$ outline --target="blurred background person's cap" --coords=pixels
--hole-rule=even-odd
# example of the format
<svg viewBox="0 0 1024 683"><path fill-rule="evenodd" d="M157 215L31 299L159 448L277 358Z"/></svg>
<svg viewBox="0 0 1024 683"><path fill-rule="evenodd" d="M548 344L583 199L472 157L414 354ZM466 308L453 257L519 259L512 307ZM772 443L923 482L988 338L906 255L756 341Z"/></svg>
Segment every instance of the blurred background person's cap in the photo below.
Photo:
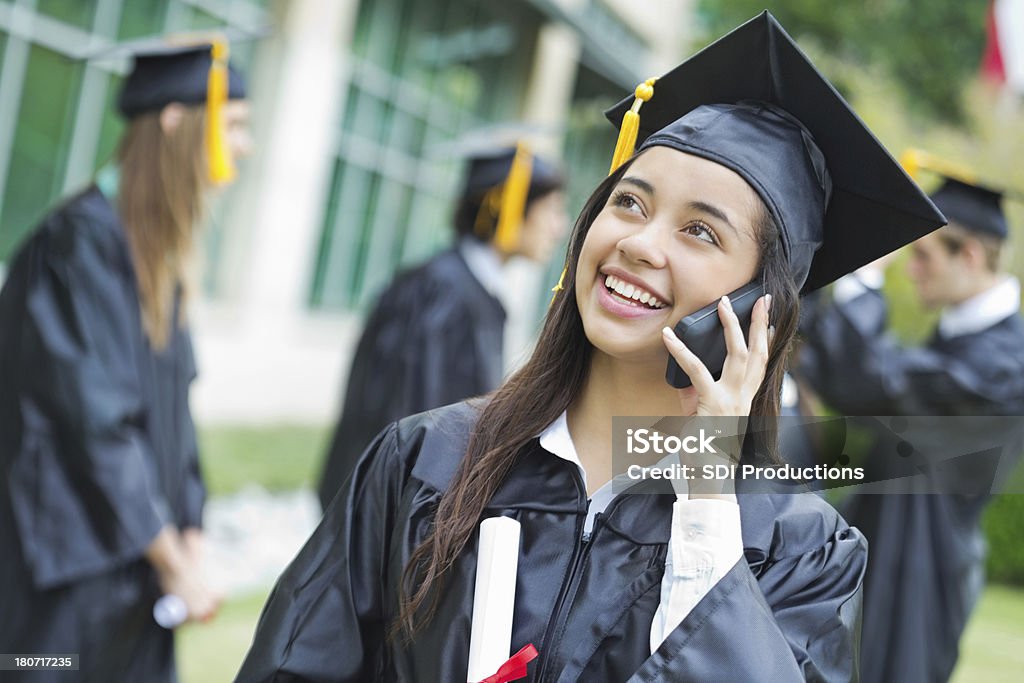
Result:
<svg viewBox="0 0 1024 683"><path fill-rule="evenodd" d="M1006 239L1009 233L1007 220L1003 207L1004 196L1019 200L1024 199L1024 193L1014 190L1000 187L996 184L980 179L978 175L968 168L921 150L909 148L901 156L901 162L909 174L919 181L923 172L930 172L940 176L942 182L936 191L929 196L950 221L969 231Z"/></svg>
<svg viewBox="0 0 1024 683"><path fill-rule="evenodd" d="M171 103L206 105L211 94L209 81L213 68L221 61L227 69L227 99L243 99L247 96L245 82L241 73L227 62L227 40L216 39L183 44L176 41L146 46L134 52L134 64L122 87L118 102L119 111L129 119L146 112L159 110Z"/></svg>

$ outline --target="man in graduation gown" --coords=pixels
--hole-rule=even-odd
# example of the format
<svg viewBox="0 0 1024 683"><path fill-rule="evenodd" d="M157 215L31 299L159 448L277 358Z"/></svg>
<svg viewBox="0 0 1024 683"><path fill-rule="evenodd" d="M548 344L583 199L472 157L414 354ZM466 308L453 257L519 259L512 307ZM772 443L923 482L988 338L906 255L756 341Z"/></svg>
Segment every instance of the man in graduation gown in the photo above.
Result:
<svg viewBox="0 0 1024 683"><path fill-rule="evenodd" d="M799 365L799 376L831 407L844 415L904 416L1024 416L1024 321L1019 314L1021 289L1017 280L999 270L999 260L1008 232L999 193L949 176L932 198L949 220L949 225L913 243L908 270L922 305L942 310L938 325L924 346L908 347L896 343L887 330L887 303L880 290L885 271L872 265L837 282L831 301L821 300L805 326ZM862 662L865 681L937 682L948 680L956 663L958 641L983 585L984 541L978 524L988 496L984 493L944 493L853 494L843 509L846 519L865 533L871 547L866 580ZM876 452L872 457L893 457Z"/></svg>
<svg viewBox="0 0 1024 683"><path fill-rule="evenodd" d="M400 274L381 294L369 316L351 364L342 413L329 449L318 489L324 510L354 467L356 459L373 437L390 422L411 414L489 392L499 385L503 376L503 340L505 325L503 262L517 254L544 263L564 233L566 222L562 195L563 179L557 169L523 147L494 149L474 157L468 165L465 186L454 218L457 244L414 269Z"/></svg>
<svg viewBox="0 0 1024 683"><path fill-rule="evenodd" d="M135 54L135 64L122 90L118 106L130 125L117 164L106 165L93 184L52 211L14 255L0 298L0 575L0 652L30 655L79 655L79 670L20 672L18 680L111 683L176 681L172 632L156 625L152 608L162 593L172 590L185 602L190 618L210 617L217 599L199 577L201 515L205 495L187 392L197 373L178 280L169 293L174 305L166 313L164 339L146 327L139 282L144 276L120 209L128 204L125 165L136 159L137 141L160 134L163 145L186 117L228 130L248 111L241 76L230 68L218 103L221 119L214 118L207 82L215 68L227 68L224 43L153 47ZM240 152L248 136L233 128L234 139L203 135L203 126L194 127L195 155L219 139L223 161ZM154 182L148 207L152 215L163 209L163 186ZM143 164L165 163L146 148ZM195 174L208 173L208 164L197 164ZM169 263L172 254L161 252L154 255Z"/></svg>

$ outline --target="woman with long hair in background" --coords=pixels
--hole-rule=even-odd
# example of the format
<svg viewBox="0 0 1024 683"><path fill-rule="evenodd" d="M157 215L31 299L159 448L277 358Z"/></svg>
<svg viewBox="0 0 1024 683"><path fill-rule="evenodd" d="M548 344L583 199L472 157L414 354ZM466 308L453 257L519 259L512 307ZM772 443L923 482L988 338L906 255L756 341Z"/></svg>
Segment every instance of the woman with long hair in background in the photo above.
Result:
<svg viewBox="0 0 1024 683"><path fill-rule="evenodd" d="M247 129L248 108L240 75L227 65L225 43L163 47L138 54L120 93L119 110L128 121L115 161L100 170L94 183L53 210L14 255L0 298L0 455L4 478L0 491L0 539L5 559L0 565L0 652L79 655L77 681L175 681L172 632L154 622L154 605L161 595L174 595L186 619L206 620L215 613L220 598L200 579L201 513L205 495L187 394L196 371L188 326L188 303L206 198L214 187L233 179L232 157L246 153L250 145ZM59 669L24 673L24 680L68 680Z"/></svg>

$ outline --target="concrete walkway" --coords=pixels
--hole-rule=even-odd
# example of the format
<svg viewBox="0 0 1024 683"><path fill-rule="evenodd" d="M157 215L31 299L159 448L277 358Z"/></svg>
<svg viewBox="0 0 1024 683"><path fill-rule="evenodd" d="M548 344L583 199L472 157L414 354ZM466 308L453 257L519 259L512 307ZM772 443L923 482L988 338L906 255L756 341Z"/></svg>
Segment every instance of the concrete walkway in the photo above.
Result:
<svg viewBox="0 0 1024 683"><path fill-rule="evenodd" d="M258 487L247 487L238 493L209 500L204 511L204 524L206 535L206 553L204 573L210 586L231 597L266 589L271 586L313 532L321 517L319 502L312 491L306 490L272 494Z"/></svg>

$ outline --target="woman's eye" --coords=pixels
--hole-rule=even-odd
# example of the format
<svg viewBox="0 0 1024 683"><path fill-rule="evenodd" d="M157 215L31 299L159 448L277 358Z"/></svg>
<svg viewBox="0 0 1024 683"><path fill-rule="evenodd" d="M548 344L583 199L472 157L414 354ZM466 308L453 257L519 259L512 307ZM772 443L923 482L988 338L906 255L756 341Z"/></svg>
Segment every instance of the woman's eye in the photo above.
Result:
<svg viewBox="0 0 1024 683"><path fill-rule="evenodd" d="M617 207L622 208L630 212L643 213L642 207L636 197L629 193L625 192L616 192L613 196L612 201L613 205Z"/></svg>
<svg viewBox="0 0 1024 683"><path fill-rule="evenodd" d="M683 232L693 237L713 244L717 244L714 231L710 227L703 223L699 222L694 222L684 227Z"/></svg>

